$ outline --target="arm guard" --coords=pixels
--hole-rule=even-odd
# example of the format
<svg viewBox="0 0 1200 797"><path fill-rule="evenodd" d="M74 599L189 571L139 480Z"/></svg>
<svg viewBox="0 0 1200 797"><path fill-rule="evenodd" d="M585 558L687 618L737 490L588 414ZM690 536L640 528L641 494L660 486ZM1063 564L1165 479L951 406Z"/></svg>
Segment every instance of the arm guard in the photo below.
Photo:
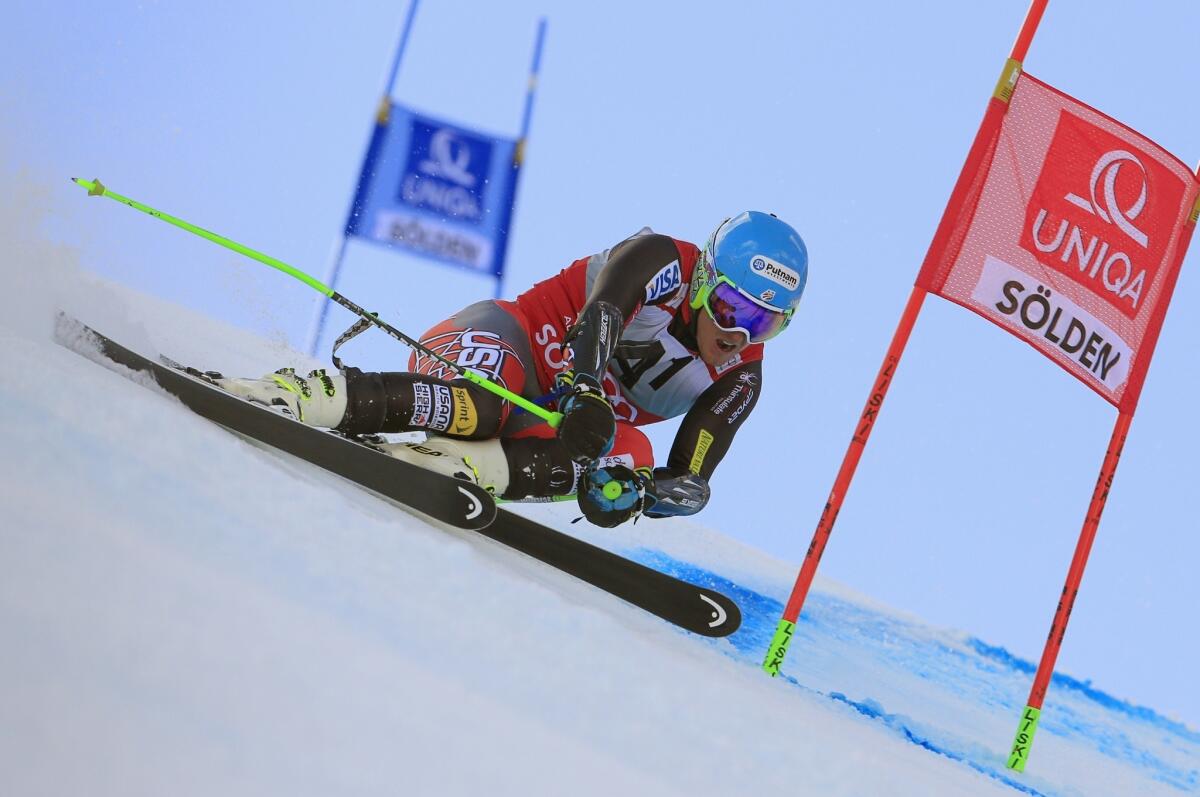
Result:
<svg viewBox="0 0 1200 797"><path fill-rule="evenodd" d="M573 357L573 368L577 376L586 376L599 385L615 349L626 321L636 313L647 297L657 275L681 258L673 238L663 235L652 234L635 236L616 245L591 285L589 298L579 315L578 321L565 338ZM681 284L675 291L657 297L653 303L666 302L679 291L687 289Z"/></svg>
<svg viewBox="0 0 1200 797"><path fill-rule="evenodd" d="M622 242L614 247L596 277L589 294L589 301L606 301L620 309L625 318L630 318L642 303L659 304L668 302L680 291L686 290L686 286L681 285L673 291L661 292L652 299L655 278L665 269L680 261L680 252L674 240L666 235L649 234L635 236Z"/></svg>
<svg viewBox="0 0 1200 797"><path fill-rule="evenodd" d="M607 301L591 301L582 311L578 321L568 334L566 340L572 354L572 368L575 374L575 382L579 383L579 377L588 377L591 384L599 385L615 350L624 324L624 315L617 307Z"/></svg>

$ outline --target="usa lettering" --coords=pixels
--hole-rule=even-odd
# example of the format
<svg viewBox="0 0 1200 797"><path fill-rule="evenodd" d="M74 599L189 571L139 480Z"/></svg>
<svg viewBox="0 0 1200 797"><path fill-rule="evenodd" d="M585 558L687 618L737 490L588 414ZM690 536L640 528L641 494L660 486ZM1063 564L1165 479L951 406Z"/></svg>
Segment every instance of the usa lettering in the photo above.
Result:
<svg viewBox="0 0 1200 797"><path fill-rule="evenodd" d="M460 342L462 347L457 360L459 366L479 373L484 376L495 378L499 376L506 353L503 342L497 334L481 330L468 330L462 333Z"/></svg>

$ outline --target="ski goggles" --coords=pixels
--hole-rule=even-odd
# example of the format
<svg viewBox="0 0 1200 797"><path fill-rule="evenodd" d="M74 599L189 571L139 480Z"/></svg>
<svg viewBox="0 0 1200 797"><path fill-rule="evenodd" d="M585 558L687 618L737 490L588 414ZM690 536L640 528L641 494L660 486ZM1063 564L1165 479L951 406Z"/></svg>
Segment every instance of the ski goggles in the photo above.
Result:
<svg viewBox="0 0 1200 797"><path fill-rule="evenodd" d="M697 304L702 305L719 329L728 332L743 332L751 343L763 342L779 334L790 322L794 308L782 311L765 304L742 291L726 276L720 275L714 283L700 286L697 297Z"/></svg>

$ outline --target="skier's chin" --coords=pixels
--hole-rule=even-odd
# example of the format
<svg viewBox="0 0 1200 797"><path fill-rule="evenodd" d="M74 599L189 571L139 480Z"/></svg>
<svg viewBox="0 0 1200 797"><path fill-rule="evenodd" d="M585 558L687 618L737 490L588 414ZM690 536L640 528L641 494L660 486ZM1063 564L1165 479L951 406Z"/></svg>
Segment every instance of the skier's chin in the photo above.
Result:
<svg viewBox="0 0 1200 797"><path fill-rule="evenodd" d="M697 338L700 357L709 367L718 368L726 364L744 349L748 342L745 335L740 333L730 333L719 330L707 315L701 314L698 321Z"/></svg>
<svg viewBox="0 0 1200 797"><path fill-rule="evenodd" d="M724 365L732 359L738 352L738 348L728 349L723 348L714 340L702 353L702 358L708 366L718 368Z"/></svg>

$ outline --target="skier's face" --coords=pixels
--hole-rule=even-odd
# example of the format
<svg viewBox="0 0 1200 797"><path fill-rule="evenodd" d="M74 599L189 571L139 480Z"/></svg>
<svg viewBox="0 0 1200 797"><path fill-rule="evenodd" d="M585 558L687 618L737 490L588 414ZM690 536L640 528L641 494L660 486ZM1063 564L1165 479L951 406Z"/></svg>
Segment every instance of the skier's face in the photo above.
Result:
<svg viewBox="0 0 1200 797"><path fill-rule="evenodd" d="M725 363L742 351L749 343L747 336L741 332L726 331L719 328L707 312L699 311L697 319L697 342L701 359L709 366L716 367Z"/></svg>

